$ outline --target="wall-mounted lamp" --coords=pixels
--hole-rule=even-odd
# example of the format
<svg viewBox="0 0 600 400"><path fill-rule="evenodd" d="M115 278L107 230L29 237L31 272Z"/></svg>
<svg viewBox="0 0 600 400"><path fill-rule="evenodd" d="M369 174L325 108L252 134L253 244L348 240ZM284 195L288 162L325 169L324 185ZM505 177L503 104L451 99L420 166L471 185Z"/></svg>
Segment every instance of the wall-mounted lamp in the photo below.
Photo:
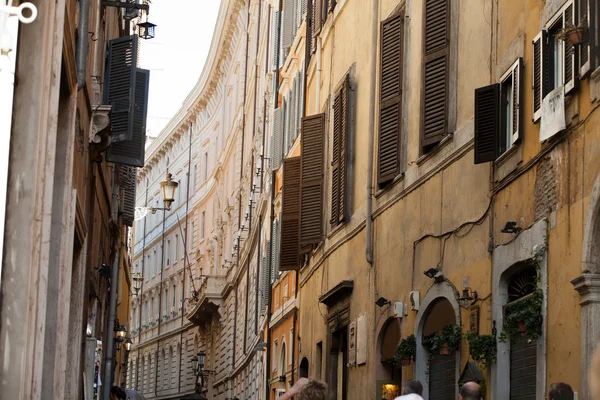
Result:
<svg viewBox="0 0 600 400"><path fill-rule="evenodd" d="M136 297L139 293L143 280L141 273L137 272L132 276L134 294Z"/></svg>
<svg viewBox="0 0 600 400"><path fill-rule="evenodd" d="M517 222L513 221L508 221L502 229L501 232L504 233L509 233L513 234L518 233L521 231L521 228L517 226Z"/></svg>
<svg viewBox="0 0 600 400"><path fill-rule="evenodd" d="M384 306L388 304L391 304L391 301L383 297L380 297L379 299L375 301L375 303L378 307L382 308Z"/></svg>
<svg viewBox="0 0 600 400"><path fill-rule="evenodd" d="M478 295L477 291L472 291L472 289L468 287L464 287L462 291L462 295L458 298L459 303L464 307L466 307L474 303L478 300Z"/></svg>
<svg viewBox="0 0 600 400"><path fill-rule="evenodd" d="M435 268L431 268L427 270L423 273L429 278L434 279L436 283L440 283L444 280L444 276L442 272Z"/></svg>
<svg viewBox="0 0 600 400"><path fill-rule="evenodd" d="M285 391L286 389L286 377L283 375L282 375L279 377L277 389L281 391Z"/></svg>
<svg viewBox="0 0 600 400"><path fill-rule="evenodd" d="M261 351L266 351L268 344L265 342L260 342L255 346L254 351L257 352Z"/></svg>
<svg viewBox="0 0 600 400"><path fill-rule="evenodd" d="M137 25L139 29L139 36L144 39L146 40L151 39L155 37L155 28L157 25L150 22L146 20L147 21L137 24Z"/></svg>
<svg viewBox="0 0 600 400"><path fill-rule="evenodd" d="M111 273L111 269L108 265L103 263L101 266L102 267L97 268L97 270L100 276L103 277L110 278Z"/></svg>

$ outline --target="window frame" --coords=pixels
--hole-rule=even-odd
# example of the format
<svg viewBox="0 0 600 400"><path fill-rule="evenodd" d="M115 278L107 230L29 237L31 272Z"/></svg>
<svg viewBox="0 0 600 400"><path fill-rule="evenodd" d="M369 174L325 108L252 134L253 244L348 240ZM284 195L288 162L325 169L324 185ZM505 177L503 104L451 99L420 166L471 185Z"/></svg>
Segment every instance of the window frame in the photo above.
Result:
<svg viewBox="0 0 600 400"><path fill-rule="evenodd" d="M573 77L570 83L566 81L565 55L567 47L566 42L558 40L559 43L561 43L558 58L560 65L560 79L561 84L547 90L551 91L560 87L560 86L564 86L566 95L576 88L576 82L579 78L579 73L577 52L573 49L572 71ZM564 28L566 23L565 17L566 10L570 7L572 7L572 14L573 14L571 23L576 23L576 14L578 13L578 9L574 0L567 0L562 6L547 22L543 29L547 32L548 46L550 45L550 32L561 19L562 24L562 28ZM552 70L554 79L556 79L556 71ZM548 59L545 61L549 62L552 60ZM555 86L552 81L552 86Z"/></svg>
<svg viewBox="0 0 600 400"><path fill-rule="evenodd" d="M521 104L523 101L522 79L523 73L523 58L519 57L501 77L499 81L500 87L500 119L501 123L498 154L496 160L520 142L522 129L522 109ZM503 97L503 91L504 83L510 79L512 80L511 86L512 90L510 114L510 126L505 129L504 120L502 113L504 108L502 103ZM517 129L515 133L514 128L514 124L515 106L517 110ZM510 143L502 152L501 142ZM515 80L514 76L515 70L518 70L517 85L515 85ZM510 135L510 142L506 136L505 135ZM515 98L517 99L517 104L513 103ZM513 93L517 91L516 95Z"/></svg>

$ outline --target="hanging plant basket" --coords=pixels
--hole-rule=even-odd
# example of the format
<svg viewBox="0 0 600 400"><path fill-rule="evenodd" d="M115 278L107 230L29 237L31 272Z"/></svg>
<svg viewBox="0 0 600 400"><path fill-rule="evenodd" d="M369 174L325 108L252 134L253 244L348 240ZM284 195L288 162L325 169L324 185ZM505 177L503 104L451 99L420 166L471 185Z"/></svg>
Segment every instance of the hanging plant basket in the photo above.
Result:
<svg viewBox="0 0 600 400"><path fill-rule="evenodd" d="M411 358L401 358L400 362L403 367L409 366L411 364L412 360Z"/></svg>
<svg viewBox="0 0 600 400"><path fill-rule="evenodd" d="M461 327L458 325L446 325L441 332L436 333L431 340L432 345L431 352L438 351L442 355L451 355L456 351L460 349L462 334Z"/></svg>
<svg viewBox="0 0 600 400"><path fill-rule="evenodd" d="M494 363L496 360L497 349L495 336L491 335L480 335L470 332L465 334L465 338L469 343L469 354L472 359L479 364L481 368L485 369Z"/></svg>
<svg viewBox="0 0 600 400"><path fill-rule="evenodd" d="M394 355L394 364L398 367L404 366L408 366L414 360L416 356L416 339L414 335L411 335L406 338L401 340L398 346Z"/></svg>
<svg viewBox="0 0 600 400"><path fill-rule="evenodd" d="M543 297L543 292L537 288L534 292L505 306L505 313L502 330L499 339L502 342L513 341L519 336L524 335L534 340L538 338L542 331L543 319L542 313Z"/></svg>
<svg viewBox="0 0 600 400"><path fill-rule="evenodd" d="M585 41L587 37L588 29L586 25L580 25L576 26L572 24L567 23L564 28L559 31L555 36L559 40L570 43L573 47L581 44Z"/></svg>
<svg viewBox="0 0 600 400"><path fill-rule="evenodd" d="M525 333L527 328L524 322L522 321L517 321L517 325L520 332L523 334Z"/></svg>
<svg viewBox="0 0 600 400"><path fill-rule="evenodd" d="M452 350L448 347L448 343L446 342L444 342L440 348L440 351L439 351L441 355L450 355L452 354Z"/></svg>

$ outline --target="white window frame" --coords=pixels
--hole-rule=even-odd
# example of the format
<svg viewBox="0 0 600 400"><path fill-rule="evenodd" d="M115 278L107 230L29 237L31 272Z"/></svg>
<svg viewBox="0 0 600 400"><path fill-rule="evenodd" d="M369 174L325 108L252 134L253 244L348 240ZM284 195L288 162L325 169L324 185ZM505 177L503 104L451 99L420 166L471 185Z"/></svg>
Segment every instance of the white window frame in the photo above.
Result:
<svg viewBox="0 0 600 400"><path fill-rule="evenodd" d="M559 51L558 64L560 72L558 75L560 78L559 84L555 87L565 86L565 95L575 88L576 77L578 72L577 64L575 62L575 51L574 51L572 68L573 72L573 79L571 84L566 85L565 78L565 66L564 62L565 56L565 42L559 40ZM560 20L562 20L562 25L564 29L566 21L565 20L565 12L568 7L572 7L573 11L573 19L575 19L578 9L575 5L574 0L567 0L564 4L554 15L548 22L544 28L547 32ZM548 35L548 40L550 40L550 35ZM553 62L553 60L548 60L548 62Z"/></svg>
<svg viewBox="0 0 600 400"><path fill-rule="evenodd" d="M509 79L513 82L511 85L513 94L510 100L511 104L509 116L510 116L509 130L510 138L510 144L503 153L499 155L499 157L507 151L511 149L519 139L521 128L521 104L514 104L513 100L516 96L517 102L520 102L522 89L518 82L522 82L521 77L517 77L517 88L515 85L514 73L516 69L520 75L523 70L522 66L523 62L522 58L518 58L500 78L500 87L501 99L502 97L502 89L505 82ZM516 106L518 128L516 132L513 131L514 119L513 120L514 114L515 108ZM502 116L502 110L503 106L501 103L501 118ZM501 132L501 136L505 136L505 132ZM515 91L517 91L517 96L513 95Z"/></svg>

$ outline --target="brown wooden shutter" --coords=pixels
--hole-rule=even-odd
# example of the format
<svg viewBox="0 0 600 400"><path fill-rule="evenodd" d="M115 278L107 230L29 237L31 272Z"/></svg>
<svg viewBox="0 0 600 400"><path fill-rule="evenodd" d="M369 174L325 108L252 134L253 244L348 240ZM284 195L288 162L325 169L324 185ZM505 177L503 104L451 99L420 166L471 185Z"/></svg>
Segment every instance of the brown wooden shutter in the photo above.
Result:
<svg viewBox="0 0 600 400"><path fill-rule="evenodd" d="M579 58L580 72L580 76L583 77L590 71L591 51L590 41L588 40L579 47L580 53ZM590 7L589 0L579 0L579 23L584 25L590 27ZM593 35L589 33L588 37L591 39Z"/></svg>
<svg viewBox="0 0 600 400"><path fill-rule="evenodd" d="M546 64L547 58L547 32L542 29L533 40L532 44L534 60L533 61L532 75L533 89L533 122L538 122L541 116L541 109L543 97L546 95L548 89L549 69Z"/></svg>
<svg viewBox="0 0 600 400"><path fill-rule="evenodd" d="M380 104L379 127L378 158L378 184L383 184L395 178L400 172L400 162L401 142L400 138L401 124L402 71L403 59L402 55L403 29L404 14L399 14L381 22L381 49Z"/></svg>
<svg viewBox="0 0 600 400"><path fill-rule="evenodd" d="M500 97L500 84L494 84L486 87L479 88L475 90L475 116L474 125L475 123L474 144L474 163L477 164L494 161L497 157L499 146L500 122L500 109L499 105Z"/></svg>
<svg viewBox="0 0 600 400"><path fill-rule="evenodd" d="M283 175L282 198L281 225L281 238L279 259L280 263L279 271L294 270L299 270L299 228L300 206L300 183L301 161L300 157L288 158L283 160Z"/></svg>
<svg viewBox="0 0 600 400"><path fill-rule="evenodd" d="M322 25L322 12L323 0L314 0L313 11L313 19L312 32L313 38L315 38L319 35ZM315 39L314 43L316 46L316 41Z"/></svg>
<svg viewBox="0 0 600 400"><path fill-rule="evenodd" d="M423 80L422 113L421 142L423 148L438 143L448 131L447 121L448 111L448 92L449 34L450 17L449 0L426 0L425 5L424 37L423 44Z"/></svg>
<svg viewBox="0 0 600 400"><path fill-rule="evenodd" d="M349 130L349 76L347 75L337 95L334 100L334 116L332 148L332 181L331 185L332 189L331 194L331 216L330 223L334 226L345 221L347 216L347 203L346 199L347 193L347 172L348 152Z"/></svg>
<svg viewBox="0 0 600 400"><path fill-rule="evenodd" d="M519 58L516 64L513 68L513 122L512 133L515 141L522 139L522 117L523 115L521 107L523 103L523 59Z"/></svg>
<svg viewBox="0 0 600 400"><path fill-rule="evenodd" d="M323 191L324 171L324 133L325 133L324 122L325 118L324 113L312 116L302 118L301 168L300 225L300 248L304 248L308 246L317 245L321 242L323 234L323 200L322 195Z"/></svg>
<svg viewBox="0 0 600 400"><path fill-rule="evenodd" d="M313 13L314 6L313 5L313 0L306 0L306 27L305 36L307 53L308 61L306 62L310 62L310 56L313 50L313 18L314 18Z"/></svg>
<svg viewBox="0 0 600 400"><path fill-rule="evenodd" d="M564 78L565 94L569 93L575 89L576 85L576 53L574 48L569 43L565 43L564 48ZM576 26L574 4L572 3L564 10L564 21L565 25L569 24Z"/></svg>
<svg viewBox="0 0 600 400"><path fill-rule="evenodd" d="M129 166L121 166L119 169L119 173L120 185L123 190L123 196L121 208L123 224L130 227L133 226L135 210L136 184L136 178L137 168Z"/></svg>

